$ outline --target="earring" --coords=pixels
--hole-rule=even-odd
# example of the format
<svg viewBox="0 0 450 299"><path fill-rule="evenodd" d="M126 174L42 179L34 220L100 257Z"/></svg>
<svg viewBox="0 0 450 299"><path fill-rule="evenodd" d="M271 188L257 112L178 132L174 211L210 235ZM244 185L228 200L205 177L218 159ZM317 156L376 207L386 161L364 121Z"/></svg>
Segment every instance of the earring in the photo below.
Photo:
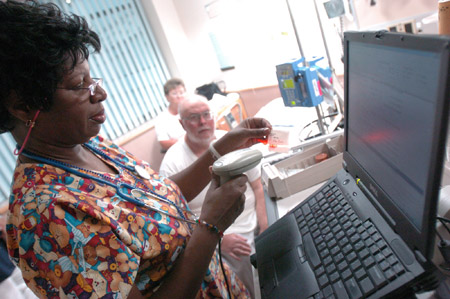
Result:
<svg viewBox="0 0 450 299"><path fill-rule="evenodd" d="M26 127L32 127L30 128L34 127L35 123L35 121L29 120L27 120L25 124Z"/></svg>
<svg viewBox="0 0 450 299"><path fill-rule="evenodd" d="M25 126L29 128L27 134L21 147L18 150L18 145L14 151L14 155L18 155L17 156L21 154L29 138L31 131L35 124L37 118L40 112L40 110L37 110L35 116L34 114L33 120L28 120L25 122Z"/></svg>

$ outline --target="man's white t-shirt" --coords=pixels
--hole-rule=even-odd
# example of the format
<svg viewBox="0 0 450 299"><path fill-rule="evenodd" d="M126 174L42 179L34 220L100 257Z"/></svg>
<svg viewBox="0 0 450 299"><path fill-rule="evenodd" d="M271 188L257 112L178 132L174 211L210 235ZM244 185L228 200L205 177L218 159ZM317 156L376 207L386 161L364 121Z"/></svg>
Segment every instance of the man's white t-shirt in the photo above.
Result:
<svg viewBox="0 0 450 299"><path fill-rule="evenodd" d="M155 124L155 129L158 142L159 141L174 139L178 139L182 137L186 133L184 129L180 123L179 119L179 114L175 115L172 114L167 110L157 116Z"/></svg>
<svg viewBox="0 0 450 299"><path fill-rule="evenodd" d="M163 159L160 169L160 174L168 177L183 170L199 158L191 151L184 138L181 138L167 151ZM247 188L245 194L246 200L244 210L231 226L225 231L226 234L235 233L246 233L254 231L257 225L256 202L254 193L249 183L247 183ZM200 215L203 202L210 184L208 184L189 204L190 209L198 216ZM249 182L252 182L260 178L261 173L260 164L254 168L246 172ZM215 133L216 138L218 139L227 133L218 129Z"/></svg>

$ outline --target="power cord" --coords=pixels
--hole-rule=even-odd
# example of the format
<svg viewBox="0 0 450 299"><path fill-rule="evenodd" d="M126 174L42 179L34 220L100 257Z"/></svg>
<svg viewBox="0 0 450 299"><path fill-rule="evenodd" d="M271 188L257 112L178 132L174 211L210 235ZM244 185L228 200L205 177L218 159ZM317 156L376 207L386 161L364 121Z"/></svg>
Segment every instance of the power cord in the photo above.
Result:
<svg viewBox="0 0 450 299"><path fill-rule="evenodd" d="M218 250L219 258L221 269L223 274L227 289L228 293L228 295L229 299L231 299L232 298L230 288L227 277L225 271L224 265L223 263L221 249L221 244L223 239L222 237L219 241L218 246Z"/></svg>
<svg viewBox="0 0 450 299"><path fill-rule="evenodd" d="M440 267L446 271L450 271L450 241L444 239L437 229L436 228L436 233L440 240L437 246L444 260L444 262ZM437 216L437 221L438 219L450 235L450 230L446 223L450 223L449 219L443 217Z"/></svg>
<svg viewBox="0 0 450 299"><path fill-rule="evenodd" d="M300 137L300 136L306 128L318 122L318 120L316 119L307 124L302 128L298 134L298 138L301 142L302 140ZM329 115L323 116L323 119L333 117L339 114L338 112L335 112L331 113ZM306 140L322 135L320 134L319 134L315 136L310 136L311 132L306 136L307 137L303 139ZM324 123L328 128L329 126L329 125L325 123Z"/></svg>

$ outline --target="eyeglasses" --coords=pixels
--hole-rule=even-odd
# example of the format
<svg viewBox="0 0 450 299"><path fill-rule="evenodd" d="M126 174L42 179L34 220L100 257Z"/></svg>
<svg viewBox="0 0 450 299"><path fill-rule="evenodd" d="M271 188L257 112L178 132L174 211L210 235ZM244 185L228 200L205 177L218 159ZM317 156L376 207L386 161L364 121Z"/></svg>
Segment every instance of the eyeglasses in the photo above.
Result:
<svg viewBox="0 0 450 299"><path fill-rule="evenodd" d="M207 121L213 119L213 113L210 111L204 111L206 112L192 114L184 118L182 118L192 123L198 123L200 120L202 116L205 121Z"/></svg>
<svg viewBox="0 0 450 299"><path fill-rule="evenodd" d="M92 78L93 81L94 82L87 87L83 87L67 88L56 88L56 89L75 90L89 90L91 96L94 96L97 90L97 88L98 86L103 87L103 78Z"/></svg>
<svg viewBox="0 0 450 299"><path fill-rule="evenodd" d="M187 93L184 91L171 91L173 92L169 92L169 95L173 97L181 97L185 95Z"/></svg>

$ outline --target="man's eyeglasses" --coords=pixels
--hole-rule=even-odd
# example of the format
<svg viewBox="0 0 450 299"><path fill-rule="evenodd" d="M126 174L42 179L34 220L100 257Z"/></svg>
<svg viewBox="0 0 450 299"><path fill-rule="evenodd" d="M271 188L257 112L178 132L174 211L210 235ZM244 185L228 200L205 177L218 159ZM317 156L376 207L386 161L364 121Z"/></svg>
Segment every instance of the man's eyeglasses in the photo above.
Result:
<svg viewBox="0 0 450 299"><path fill-rule="evenodd" d="M103 87L103 79L101 78L92 78L93 81L94 82L87 87L83 87L67 88L56 88L56 89L75 90L89 90L91 96L94 96L97 90L97 88L98 86Z"/></svg>
<svg viewBox="0 0 450 299"><path fill-rule="evenodd" d="M202 116L205 121L207 121L213 119L213 113L210 111L204 111L206 112L192 114L182 119L184 119L192 123L198 123L200 120Z"/></svg>

